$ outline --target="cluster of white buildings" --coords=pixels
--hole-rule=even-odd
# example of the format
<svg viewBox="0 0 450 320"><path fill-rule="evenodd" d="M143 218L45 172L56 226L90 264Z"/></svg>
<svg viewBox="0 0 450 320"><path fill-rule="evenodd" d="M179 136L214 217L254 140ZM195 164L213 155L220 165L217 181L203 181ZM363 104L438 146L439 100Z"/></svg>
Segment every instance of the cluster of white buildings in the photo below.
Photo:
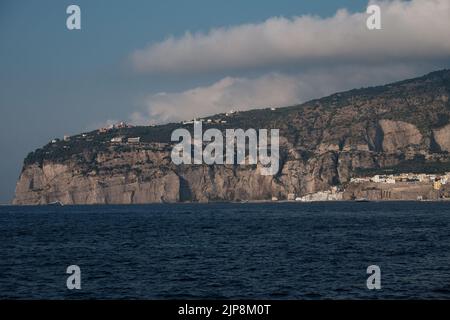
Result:
<svg viewBox="0 0 450 320"><path fill-rule="evenodd" d="M324 201L338 201L343 199L343 192L339 191L337 187L335 186L330 190L320 191L313 193L307 194L301 197L297 197L296 196L295 201L305 202Z"/></svg>
<svg viewBox="0 0 450 320"><path fill-rule="evenodd" d="M125 137L121 136L117 137L114 137L110 140L112 144L113 143L121 143L125 142ZM140 143L140 137L130 137L126 139L127 144L128 143Z"/></svg>
<svg viewBox="0 0 450 320"><path fill-rule="evenodd" d="M220 119L221 118L217 119L203 118L198 119L194 118L194 119L187 121L183 121L182 124L185 125L189 124L193 124L196 122L214 123L219 124L226 124L228 120ZM225 116L228 117L238 113L238 111L232 110L228 111L230 112L225 113Z"/></svg>
<svg viewBox="0 0 450 320"><path fill-rule="evenodd" d="M105 133L111 130L116 129L132 128L134 126L122 121L115 124L112 124L106 127L103 127L99 129L99 133Z"/></svg>
<svg viewBox="0 0 450 320"><path fill-rule="evenodd" d="M404 173L395 175L392 174L388 175L375 175L371 177L365 177L351 178L350 183L365 183L370 182L388 184L394 184L400 182L420 182L424 183L435 182L439 182L442 184L447 184L450 180L450 172L446 172L446 173L442 175L430 174L421 173L421 174L408 173Z"/></svg>
<svg viewBox="0 0 450 320"><path fill-rule="evenodd" d="M234 110L230 110L229 112L225 113L225 117L226 115L227 117L232 115L238 112Z"/></svg>
<svg viewBox="0 0 450 320"><path fill-rule="evenodd" d="M343 193L341 192L333 193L330 191L320 191L315 193L304 195L306 196L298 197L294 200L304 202L325 201L338 201L343 199Z"/></svg>
<svg viewBox="0 0 450 320"><path fill-rule="evenodd" d="M213 123L220 124L224 124L228 122L226 120L218 119L197 119L195 118L189 121L183 121L182 124L185 125L189 124L193 124L197 122Z"/></svg>
<svg viewBox="0 0 450 320"><path fill-rule="evenodd" d="M99 133L105 133L112 130L117 129L133 128L132 127L134 126L122 121L115 124L109 125L108 127L104 127L99 129ZM127 138L123 136L115 136L117 137L113 137L110 141L112 143L122 143L126 142L131 144L140 143L141 138L139 137L131 137Z"/></svg>
<svg viewBox="0 0 450 320"><path fill-rule="evenodd" d="M290 201L306 202L323 201L338 201L343 199L343 192L338 189L338 187L334 186L329 190L321 191L319 191L314 193L310 193L300 197L296 197L295 193L291 193L287 195L287 200ZM271 200L274 201L279 201L278 197L273 196Z"/></svg>
<svg viewBox="0 0 450 320"><path fill-rule="evenodd" d="M187 121L183 121L182 124L185 125L189 124L193 124L198 121L208 123L224 124L227 123L227 120L221 119L220 118L218 119L203 118L198 119L194 118L194 119ZM239 111L231 110L230 111L225 113L225 117L230 117L238 113L239 113ZM277 109L274 107L270 107L271 112L272 111L274 111Z"/></svg>

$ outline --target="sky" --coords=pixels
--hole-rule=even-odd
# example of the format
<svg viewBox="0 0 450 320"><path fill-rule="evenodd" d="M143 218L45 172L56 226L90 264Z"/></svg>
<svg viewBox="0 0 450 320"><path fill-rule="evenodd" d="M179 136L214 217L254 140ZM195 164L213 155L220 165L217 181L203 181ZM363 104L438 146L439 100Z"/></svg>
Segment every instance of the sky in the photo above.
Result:
<svg viewBox="0 0 450 320"><path fill-rule="evenodd" d="M295 104L343 90L387 83L450 67L450 0L372 1L381 7L382 30L368 30L366 26L368 1L356 0L329 1L325 0L177 0L137 0L129 1L95 0L43 0L39 1L1 0L0 5L0 137L0 203L10 203L25 155L55 138L94 129L117 120L143 125L183 120L227 111ZM66 7L76 3L81 9L81 30L68 30L66 26Z"/></svg>

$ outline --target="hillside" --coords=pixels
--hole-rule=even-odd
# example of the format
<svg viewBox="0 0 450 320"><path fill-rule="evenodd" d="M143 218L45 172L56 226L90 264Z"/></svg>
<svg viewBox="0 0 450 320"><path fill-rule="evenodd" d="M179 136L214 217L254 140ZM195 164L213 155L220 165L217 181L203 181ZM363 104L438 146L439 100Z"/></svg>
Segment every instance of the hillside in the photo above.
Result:
<svg viewBox="0 0 450 320"><path fill-rule="evenodd" d="M414 171L427 172L439 172L450 171L450 70L444 70L431 73L422 77L376 87L357 89L336 94L299 105L275 109L261 109L235 113L230 115L221 114L209 117L213 123L204 123L204 130L211 126L223 130L229 128L280 128L280 170L276 176L262 176L258 174L258 166L188 165L177 166L171 163L170 154L171 147L170 136L174 129L182 127L192 129L192 125L174 123L157 126L114 129L106 132L95 131L74 136L68 141L56 141L34 151L27 156L16 189L15 204L42 204L58 201L68 204L172 202L181 201L214 201L265 200L275 196L283 200L290 194L302 195L321 190L326 190L335 185L345 185L351 177L371 173ZM139 144L112 143L111 139L119 136L141 138Z"/></svg>

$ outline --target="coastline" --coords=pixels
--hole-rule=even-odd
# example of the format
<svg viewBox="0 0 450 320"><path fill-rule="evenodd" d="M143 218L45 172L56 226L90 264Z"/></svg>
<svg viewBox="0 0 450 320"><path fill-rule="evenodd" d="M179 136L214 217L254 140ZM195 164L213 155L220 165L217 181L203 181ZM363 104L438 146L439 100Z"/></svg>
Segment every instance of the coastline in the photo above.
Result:
<svg viewBox="0 0 450 320"><path fill-rule="evenodd" d="M0 207L75 207L82 206L91 207L114 206L112 207L131 206L131 207L138 206L161 205L199 205L224 204L238 204L242 205L249 204L307 204L319 203L322 204L331 203L329 204L338 203L397 203L401 202L406 203L437 203L450 202L450 199L417 200L401 199L384 199L382 200L370 200L366 201L346 200L301 201L289 200L280 200L276 201L266 200L249 200L244 202L236 201L221 201L199 202L160 202L142 203L120 204L115 203L109 204L69 204L61 206L58 206L46 204L1 204Z"/></svg>

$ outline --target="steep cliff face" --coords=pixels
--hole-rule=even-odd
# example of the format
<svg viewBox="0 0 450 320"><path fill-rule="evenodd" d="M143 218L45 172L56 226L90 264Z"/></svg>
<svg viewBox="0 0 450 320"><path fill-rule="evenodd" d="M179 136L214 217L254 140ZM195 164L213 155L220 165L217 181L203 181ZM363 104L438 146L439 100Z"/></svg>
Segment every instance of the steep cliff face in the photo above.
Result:
<svg viewBox="0 0 450 320"><path fill-rule="evenodd" d="M141 127L113 130L107 133L94 132L72 137L71 141L49 144L27 155L16 189L15 204L44 204L57 201L67 204L149 203L154 202L264 200L275 196L283 200L290 194L300 195L327 189L335 185L345 185L351 177L372 170L398 170L411 165L418 170L450 169L450 104L448 100L450 93L450 71L445 70L414 79L385 86L348 91L297 106L275 109L253 110L228 116L226 124L221 123L208 125L222 130L233 128L275 128L280 129L280 169L275 176L264 176L260 174L261 165L173 165L170 156L171 148L170 133L182 124L171 124L154 127ZM114 144L109 141L114 136L141 137L141 144ZM217 115L210 118L214 121L226 116Z"/></svg>
<svg viewBox="0 0 450 320"><path fill-rule="evenodd" d="M98 154L91 164L80 163L72 159L59 163L44 160L43 165L33 164L25 167L17 184L15 203L20 204L44 204L59 201L65 204L110 204L133 203L162 202L160 201L174 202L179 201L180 179L174 172L161 169L154 165L148 166L146 162L164 165L163 152L142 151L118 153L113 152ZM142 163L143 170L138 170Z"/></svg>
<svg viewBox="0 0 450 320"><path fill-rule="evenodd" d="M441 128L433 130L433 136L437 144L442 151L450 152L450 124Z"/></svg>
<svg viewBox="0 0 450 320"><path fill-rule="evenodd" d="M398 150L404 150L409 147L417 147L426 149L427 145L421 145L424 143L422 135L416 126L402 121L383 120L385 119L379 121L383 136L382 143L382 150L387 153L395 152Z"/></svg>

